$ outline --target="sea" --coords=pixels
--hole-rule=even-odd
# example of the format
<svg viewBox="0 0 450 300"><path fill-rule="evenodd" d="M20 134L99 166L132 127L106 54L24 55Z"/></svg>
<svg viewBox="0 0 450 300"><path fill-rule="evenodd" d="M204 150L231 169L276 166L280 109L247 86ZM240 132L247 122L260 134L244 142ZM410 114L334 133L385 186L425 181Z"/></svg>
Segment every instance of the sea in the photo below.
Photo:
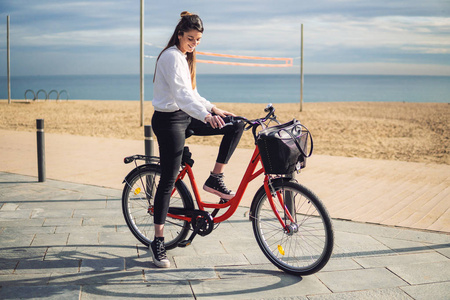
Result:
<svg viewBox="0 0 450 300"><path fill-rule="evenodd" d="M304 75L303 88L303 102L345 102L349 101L368 102L433 102L450 103L450 76L415 76L383 75L311 75ZM49 93L49 100L55 99L61 91L60 99L93 100L140 100L140 86L139 75L56 75L52 76L11 76L11 99L30 99L37 98L43 101ZM201 95L212 102L257 103L299 103L301 91L301 79L299 74L197 74L197 81L198 90ZM151 102L153 96L152 74L145 74L144 99ZM0 99L8 99L7 76L0 76Z"/></svg>

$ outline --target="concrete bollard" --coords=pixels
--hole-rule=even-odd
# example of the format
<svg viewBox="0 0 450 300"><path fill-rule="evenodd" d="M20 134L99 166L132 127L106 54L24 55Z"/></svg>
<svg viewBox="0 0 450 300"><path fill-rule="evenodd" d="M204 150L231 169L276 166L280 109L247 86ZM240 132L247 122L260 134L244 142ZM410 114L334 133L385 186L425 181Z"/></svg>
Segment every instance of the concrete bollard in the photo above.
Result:
<svg viewBox="0 0 450 300"><path fill-rule="evenodd" d="M46 178L45 157L45 147L44 126L44 119L36 119L37 135L37 150L38 172L38 181L41 182L45 182Z"/></svg>
<svg viewBox="0 0 450 300"><path fill-rule="evenodd" d="M148 156L153 156L153 135L151 125L146 125L144 126L145 144L145 155ZM149 163L149 161L146 162Z"/></svg>

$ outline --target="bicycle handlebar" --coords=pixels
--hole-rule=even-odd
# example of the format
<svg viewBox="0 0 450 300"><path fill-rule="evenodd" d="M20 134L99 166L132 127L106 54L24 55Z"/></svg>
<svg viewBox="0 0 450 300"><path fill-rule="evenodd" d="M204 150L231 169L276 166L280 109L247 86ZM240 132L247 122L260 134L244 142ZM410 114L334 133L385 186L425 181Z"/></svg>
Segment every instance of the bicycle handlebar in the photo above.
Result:
<svg viewBox="0 0 450 300"><path fill-rule="evenodd" d="M263 126L266 121L268 120L272 120L278 123L279 123L276 118L276 117L275 113L274 115L275 109L272 104L273 103L269 103L264 110L268 114L264 117L250 120L244 117L238 116L234 117L230 117L234 120L240 120L244 122L248 125L244 130L247 130L252 129L252 133L256 141L256 130L258 126Z"/></svg>
<svg viewBox="0 0 450 300"><path fill-rule="evenodd" d="M274 113L275 112L275 108L273 107L271 103L270 102L264 110L265 112L269 112L268 113L265 117L250 120L244 117L239 116L233 117L231 118L234 120L240 120L245 122L253 127L253 126L260 125L265 122L269 119L276 120L276 117Z"/></svg>

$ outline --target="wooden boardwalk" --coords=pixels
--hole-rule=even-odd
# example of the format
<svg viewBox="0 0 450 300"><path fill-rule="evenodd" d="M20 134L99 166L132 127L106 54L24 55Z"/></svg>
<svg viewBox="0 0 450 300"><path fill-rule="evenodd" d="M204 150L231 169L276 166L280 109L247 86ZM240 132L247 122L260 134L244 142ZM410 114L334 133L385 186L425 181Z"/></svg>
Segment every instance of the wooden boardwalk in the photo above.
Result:
<svg viewBox="0 0 450 300"><path fill-rule="evenodd" d="M298 181L314 191L323 201L333 218L379 224L445 232L450 233L450 165L446 165L379 160L314 155L307 161L307 167L297 177ZM123 164L123 157L144 152L143 141L74 136L46 133L46 154L47 178L109 187L122 189L122 179L133 166ZM37 176L36 137L35 132L21 132L0 130L0 171L28 175ZM196 162L194 168L199 186L202 186L214 162L217 151L217 147L190 145ZM226 171L226 183L231 189L236 189L253 150L237 149ZM262 183L258 181L250 184L242 203L245 207L250 205L254 193Z"/></svg>
<svg viewBox="0 0 450 300"><path fill-rule="evenodd" d="M355 221L430 230L450 232L450 166L433 164L351 158L341 158L321 156L315 160L311 159L310 170L305 171L302 181L322 198L333 217Z"/></svg>

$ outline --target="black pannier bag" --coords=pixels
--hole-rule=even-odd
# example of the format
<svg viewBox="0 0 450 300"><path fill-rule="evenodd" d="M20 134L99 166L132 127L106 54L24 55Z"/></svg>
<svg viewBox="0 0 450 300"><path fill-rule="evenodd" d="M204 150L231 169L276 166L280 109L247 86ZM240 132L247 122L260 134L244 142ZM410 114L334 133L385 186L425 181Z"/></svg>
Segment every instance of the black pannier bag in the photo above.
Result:
<svg viewBox="0 0 450 300"><path fill-rule="evenodd" d="M259 132L257 138L257 145L259 149L262 163L266 174L290 174L306 166L306 158L311 156L313 149L313 142L312 137L308 129L297 120L293 119L292 121L282 124L266 128Z"/></svg>

